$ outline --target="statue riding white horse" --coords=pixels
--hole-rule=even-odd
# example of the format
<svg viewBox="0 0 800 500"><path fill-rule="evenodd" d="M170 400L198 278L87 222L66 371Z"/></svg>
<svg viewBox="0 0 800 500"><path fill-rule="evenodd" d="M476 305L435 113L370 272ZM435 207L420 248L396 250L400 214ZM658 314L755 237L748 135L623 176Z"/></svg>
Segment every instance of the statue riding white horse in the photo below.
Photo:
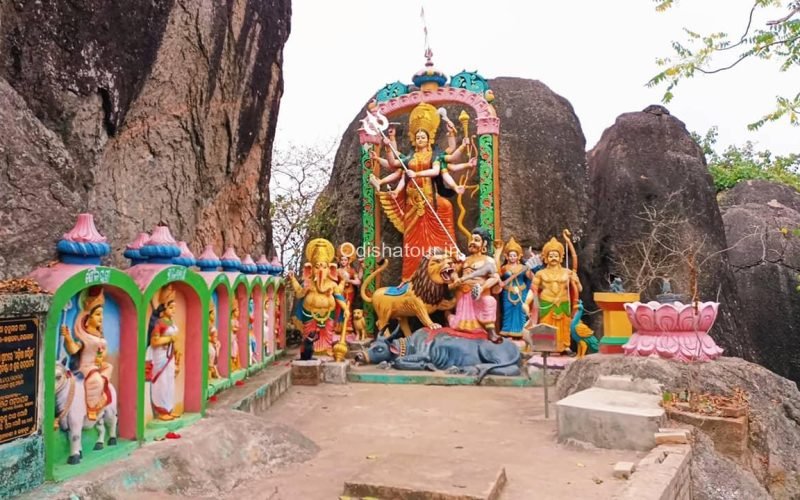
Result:
<svg viewBox="0 0 800 500"><path fill-rule="evenodd" d="M68 432L70 441L70 455L68 459L68 464L78 464L82 456L81 438L83 429L97 428L98 437L93 450L100 450L104 448L106 431L110 434L108 445L112 446L117 444L117 394L113 385L109 382L108 386L111 396L111 402L98 413L96 420L92 421L87 418L86 398L82 379L78 380L68 369L58 362L55 371L55 392L57 419L60 429Z"/></svg>

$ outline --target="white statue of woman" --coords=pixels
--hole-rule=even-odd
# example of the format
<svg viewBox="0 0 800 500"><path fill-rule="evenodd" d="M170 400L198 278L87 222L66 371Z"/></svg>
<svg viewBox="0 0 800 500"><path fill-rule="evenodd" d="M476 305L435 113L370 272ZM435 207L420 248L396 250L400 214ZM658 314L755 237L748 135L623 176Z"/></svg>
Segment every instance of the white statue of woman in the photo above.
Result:
<svg viewBox="0 0 800 500"><path fill-rule="evenodd" d="M149 340L148 351L148 357L152 364L150 371L149 378L151 385L151 403L154 415L161 420L168 421L180 416L173 413L175 402L175 387L176 377L179 373L180 355L175 346L179 332L174 316L176 311L175 292L170 284L161 289L159 296L159 306L153 310L148 331Z"/></svg>

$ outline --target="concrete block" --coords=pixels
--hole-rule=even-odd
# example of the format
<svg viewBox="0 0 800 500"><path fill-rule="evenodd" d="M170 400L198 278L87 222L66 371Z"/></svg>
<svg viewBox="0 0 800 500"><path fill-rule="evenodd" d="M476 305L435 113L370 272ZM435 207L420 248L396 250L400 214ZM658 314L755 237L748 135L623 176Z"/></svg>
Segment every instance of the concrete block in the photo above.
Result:
<svg viewBox="0 0 800 500"><path fill-rule="evenodd" d="M632 462L617 462L614 467L613 474L615 478L628 479L635 469L635 464Z"/></svg>
<svg viewBox="0 0 800 500"><path fill-rule="evenodd" d="M316 359L307 361L297 360L292 361L292 385L318 385L321 379L322 368L321 370L322 363L321 360Z"/></svg>
<svg viewBox="0 0 800 500"><path fill-rule="evenodd" d="M648 451L655 446L654 434L665 424L665 414L659 403L661 399L659 395L613 390L593 387L563 399L556 404L557 410L558 437L561 441L571 438L591 443L600 448L625 449Z"/></svg>
<svg viewBox="0 0 800 500"><path fill-rule="evenodd" d="M342 362L327 362L322 365L322 380L324 383L339 384L347 384L347 375L349 368L350 362L346 360Z"/></svg>
<svg viewBox="0 0 800 500"><path fill-rule="evenodd" d="M612 390L638 392L648 394L661 395L663 390L662 386L658 381L651 379L635 379L629 375L608 375L598 377L597 381L592 386Z"/></svg>
<svg viewBox="0 0 800 500"><path fill-rule="evenodd" d="M684 444L688 443L688 437L686 433L682 432L658 432L654 434L656 445L669 444Z"/></svg>
<svg viewBox="0 0 800 500"><path fill-rule="evenodd" d="M386 456L378 456L355 475L345 480L343 495L358 498L366 498L402 500L497 500L502 493L507 481L505 469L498 464L464 458L451 463L442 462L441 458L422 455L393 454Z"/></svg>

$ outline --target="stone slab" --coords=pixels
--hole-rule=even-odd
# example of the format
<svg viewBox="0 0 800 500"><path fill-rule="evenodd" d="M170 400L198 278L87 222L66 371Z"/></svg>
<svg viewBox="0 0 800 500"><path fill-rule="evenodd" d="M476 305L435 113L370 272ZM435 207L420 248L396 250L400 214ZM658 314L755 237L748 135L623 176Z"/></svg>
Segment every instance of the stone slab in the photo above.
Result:
<svg viewBox="0 0 800 500"><path fill-rule="evenodd" d="M394 454L386 456L377 456L356 475L346 480L343 495L354 497L367 497L397 500L494 500L498 499L506 483L505 469L499 464L468 460L460 460L448 463L439 457L431 457L419 455Z"/></svg>
<svg viewBox="0 0 800 500"><path fill-rule="evenodd" d="M613 474L615 478L628 479L635 469L635 464L632 462L617 462L614 466Z"/></svg>
<svg viewBox="0 0 800 500"><path fill-rule="evenodd" d="M653 379L648 379L634 378L629 375L606 375L598 377L593 386L601 388L621 391L638 392L660 396L663 391L662 385L657 381Z"/></svg>
<svg viewBox="0 0 800 500"><path fill-rule="evenodd" d="M322 380L324 383L337 384L345 384L348 382L347 375L349 369L350 363L349 361L345 361L341 362L327 362L322 365Z"/></svg>
<svg viewBox="0 0 800 500"><path fill-rule="evenodd" d="M665 431L667 432L660 431L655 434L655 441L657 445L666 444L688 444L688 433L685 431Z"/></svg>
<svg viewBox="0 0 800 500"><path fill-rule="evenodd" d="M305 361L299 360L292 361L291 366L292 385L318 385L322 377L322 361L318 359Z"/></svg>
<svg viewBox="0 0 800 500"><path fill-rule="evenodd" d="M655 445L654 435L666 420L665 413L659 404L661 398L655 395L615 390L594 387L574 394L556 403L557 411L558 437L562 441L570 438L590 443L600 448L623 449L646 451L652 449Z"/></svg>

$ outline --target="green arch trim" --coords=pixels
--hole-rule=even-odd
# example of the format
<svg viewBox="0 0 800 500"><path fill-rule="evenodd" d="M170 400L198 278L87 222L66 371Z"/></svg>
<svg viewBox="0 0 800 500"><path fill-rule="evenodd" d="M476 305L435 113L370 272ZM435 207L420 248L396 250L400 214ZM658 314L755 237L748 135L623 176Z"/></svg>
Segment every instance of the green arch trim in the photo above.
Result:
<svg viewBox="0 0 800 500"><path fill-rule="evenodd" d="M231 284L231 288L234 294L240 284L244 284L246 290L249 298L251 286L245 275L240 273L236 277Z"/></svg>
<svg viewBox="0 0 800 500"><path fill-rule="evenodd" d="M49 480L53 480L54 465L52 451L56 446L57 432L54 428L55 415L49 410L55 407L55 382L56 344L62 311L67 302L84 289L99 285L117 288L128 295L137 314L137 319L141 322L141 315L142 295L135 281L126 273L117 269L102 266L98 266L79 271L63 282L54 293L47 319L47 324L43 343L45 351L43 369L44 387L45 395L42 421L45 447L45 477ZM142 412L137 412L136 436L138 441L143 440L143 416ZM93 274L98 278L86 280L88 271L101 271ZM137 376L143 378L143 361L142 357Z"/></svg>

